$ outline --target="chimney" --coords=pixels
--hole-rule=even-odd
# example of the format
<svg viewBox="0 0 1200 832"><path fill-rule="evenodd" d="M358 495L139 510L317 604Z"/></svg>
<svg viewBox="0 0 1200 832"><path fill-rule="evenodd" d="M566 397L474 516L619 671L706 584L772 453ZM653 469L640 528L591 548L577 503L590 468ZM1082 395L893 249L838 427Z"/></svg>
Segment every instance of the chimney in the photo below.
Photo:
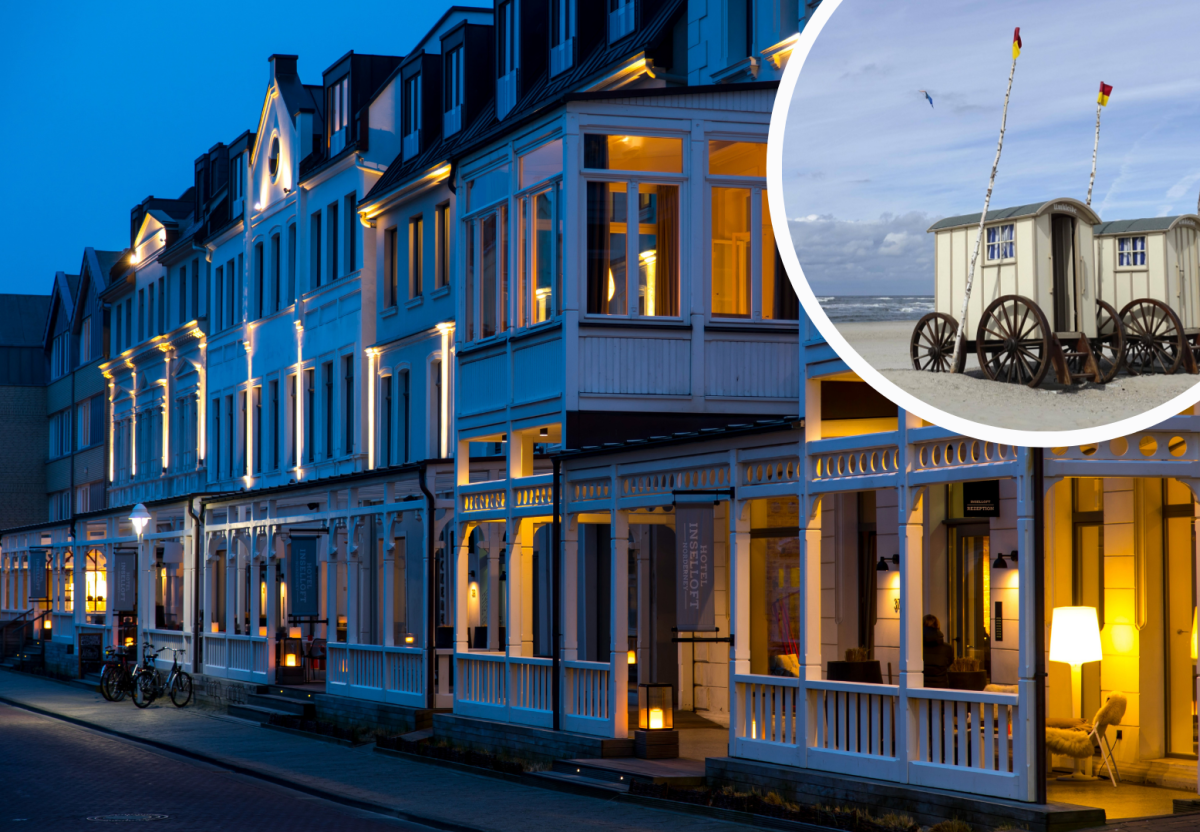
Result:
<svg viewBox="0 0 1200 832"><path fill-rule="evenodd" d="M272 54L268 60L271 65L271 73L270 80L286 78L290 78L294 79L297 75L297 66L298 56L294 55Z"/></svg>
<svg viewBox="0 0 1200 832"><path fill-rule="evenodd" d="M314 109L309 108L303 108L297 111L295 122L299 147L298 160L303 161L313 150Z"/></svg>

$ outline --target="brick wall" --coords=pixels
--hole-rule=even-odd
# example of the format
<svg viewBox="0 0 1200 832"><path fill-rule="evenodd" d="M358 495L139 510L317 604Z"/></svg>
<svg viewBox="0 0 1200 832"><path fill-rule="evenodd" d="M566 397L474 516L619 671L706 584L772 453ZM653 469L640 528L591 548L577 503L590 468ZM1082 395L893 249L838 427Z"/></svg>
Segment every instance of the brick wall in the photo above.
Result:
<svg viewBox="0 0 1200 832"><path fill-rule="evenodd" d="M360 726L383 731L390 735L399 735L432 727L432 711L426 709L416 709L325 694L315 696L316 719L346 728Z"/></svg>
<svg viewBox="0 0 1200 832"><path fill-rule="evenodd" d="M48 674L74 678L79 676L79 668L78 657L75 652L73 643L54 641L43 641L44 648L45 668Z"/></svg>
<svg viewBox="0 0 1200 832"><path fill-rule="evenodd" d="M525 759L549 762L555 759L568 759L625 756L633 756L633 740L606 739L473 718L467 718L446 713L436 713L433 717L434 739L447 741L454 745L494 753L502 753Z"/></svg>
<svg viewBox="0 0 1200 832"><path fill-rule="evenodd" d="M0 424L4 428L0 433L0 529L42 522L47 519L47 507L44 465L48 442L45 387L0 387Z"/></svg>

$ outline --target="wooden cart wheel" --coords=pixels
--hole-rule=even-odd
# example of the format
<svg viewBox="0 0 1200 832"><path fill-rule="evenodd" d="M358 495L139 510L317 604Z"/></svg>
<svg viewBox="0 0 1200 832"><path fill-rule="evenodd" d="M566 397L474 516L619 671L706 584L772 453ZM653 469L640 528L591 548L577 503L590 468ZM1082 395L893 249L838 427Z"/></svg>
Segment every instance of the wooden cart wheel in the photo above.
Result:
<svg viewBox="0 0 1200 832"><path fill-rule="evenodd" d="M951 315L934 311L922 317L916 325L910 340L910 355L914 369L919 371L942 372L951 372L951 365L958 328L958 323ZM958 366L953 369L954 372L961 372L965 363L965 347L959 358Z"/></svg>
<svg viewBox="0 0 1200 832"><path fill-rule="evenodd" d="M1184 351L1189 349L1180 320L1169 306L1158 300L1145 298L1132 301L1121 310L1120 317L1126 336L1126 345L1124 363L1127 370L1132 376L1153 373L1174 374L1179 368L1184 358Z"/></svg>
<svg viewBox="0 0 1200 832"><path fill-rule="evenodd" d="M1097 335L1090 340L1091 349L1101 372L1101 383L1107 383L1115 377L1123 365L1127 340L1124 326L1116 309L1101 299L1097 304Z"/></svg>
<svg viewBox="0 0 1200 832"><path fill-rule="evenodd" d="M1036 387L1043 379L1050 366L1050 345L1051 331L1046 318L1037 305L1027 298L1019 295L1005 295L992 302L982 314L977 332L976 347L980 367L990 379Z"/></svg>

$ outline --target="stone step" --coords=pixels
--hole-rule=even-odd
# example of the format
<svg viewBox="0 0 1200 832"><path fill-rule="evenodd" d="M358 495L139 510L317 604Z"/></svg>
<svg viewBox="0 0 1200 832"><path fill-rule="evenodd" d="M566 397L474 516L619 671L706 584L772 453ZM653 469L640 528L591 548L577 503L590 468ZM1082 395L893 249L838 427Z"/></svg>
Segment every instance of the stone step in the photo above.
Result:
<svg viewBox="0 0 1200 832"><path fill-rule="evenodd" d="M554 772L604 782L626 785L633 780L648 784L662 785L666 784L681 787L705 785L705 778L702 764L678 760L646 760L635 758L591 762L585 759L555 760L550 769Z"/></svg>
<svg viewBox="0 0 1200 832"><path fill-rule="evenodd" d="M616 794L628 793L629 789L628 783L610 782L580 775L553 771L534 772L526 775L545 787L568 792L603 798L610 798Z"/></svg>
<svg viewBox="0 0 1200 832"><path fill-rule="evenodd" d="M315 697L325 691L316 687L310 688L304 688L275 685L259 685L256 690L257 694L269 695L307 702L315 702Z"/></svg>
<svg viewBox="0 0 1200 832"><path fill-rule="evenodd" d="M310 700L304 700L268 693L255 693L247 695L247 704L253 705L299 717L311 719L315 717L315 703Z"/></svg>
<svg viewBox="0 0 1200 832"><path fill-rule="evenodd" d="M272 716L278 716L294 718L294 714L273 708L250 704L242 704L230 703L227 708L227 714L258 723L269 723Z"/></svg>

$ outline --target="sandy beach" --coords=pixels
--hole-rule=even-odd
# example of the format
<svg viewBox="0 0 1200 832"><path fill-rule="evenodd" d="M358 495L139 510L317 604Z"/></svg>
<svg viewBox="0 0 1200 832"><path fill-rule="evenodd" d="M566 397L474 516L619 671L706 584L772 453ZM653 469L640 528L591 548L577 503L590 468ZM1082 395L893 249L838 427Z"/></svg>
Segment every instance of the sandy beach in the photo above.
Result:
<svg viewBox="0 0 1200 832"><path fill-rule="evenodd" d="M1051 372L1039 388L995 382L984 378L973 353L968 358L965 373L952 375L911 370L908 345L916 321L895 322L839 323L838 329L860 355L890 381L923 401L954 415L998 427L1021 430L1070 430L1099 426L1140 414L1189 390L1200 382L1200 377L1181 373L1171 376L1119 376L1107 385L1064 386L1054 381ZM1200 388L1194 397L1200 401Z"/></svg>

